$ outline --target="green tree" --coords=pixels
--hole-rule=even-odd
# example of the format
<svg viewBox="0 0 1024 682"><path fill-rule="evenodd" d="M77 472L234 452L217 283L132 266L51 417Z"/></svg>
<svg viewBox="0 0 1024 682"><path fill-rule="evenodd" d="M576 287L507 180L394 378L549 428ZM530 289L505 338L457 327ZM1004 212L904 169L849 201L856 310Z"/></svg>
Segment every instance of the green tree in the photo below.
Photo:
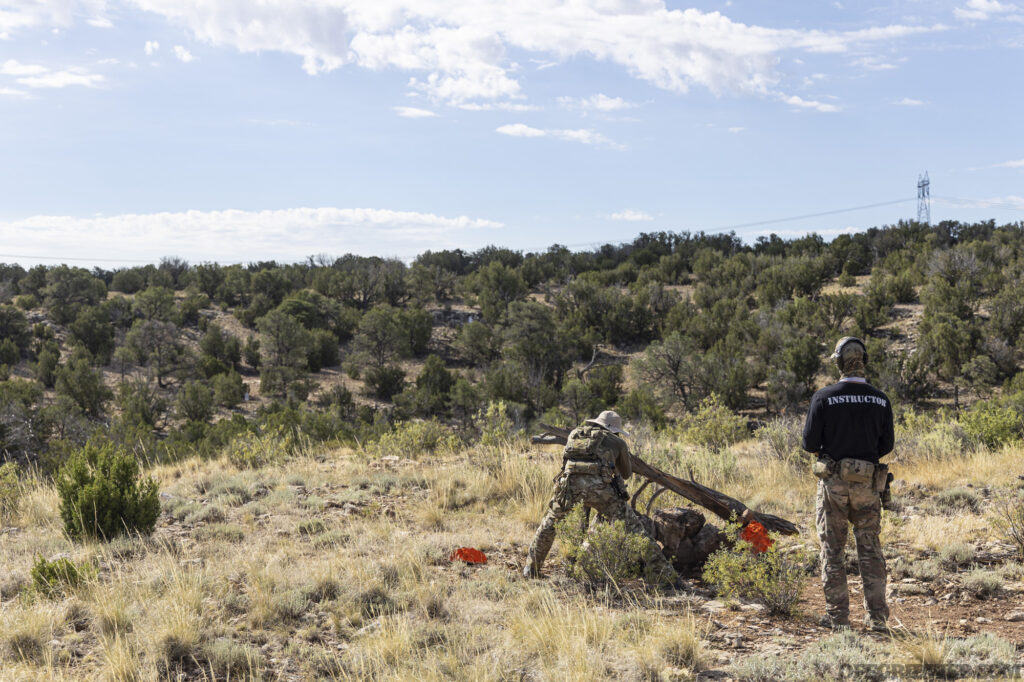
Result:
<svg viewBox="0 0 1024 682"><path fill-rule="evenodd" d="M164 425L164 421L168 408L168 403L151 384L143 380L123 382L117 388L116 403L121 413L122 420L133 426L141 426L155 430L161 430Z"/></svg>
<svg viewBox="0 0 1024 682"><path fill-rule="evenodd" d="M106 297L106 287L103 281L94 277L86 270L79 268L69 268L66 264L45 270L45 285L41 291L44 298L44 305L48 308L53 319L59 324L66 324L75 319L82 308L96 305Z"/></svg>
<svg viewBox="0 0 1024 682"><path fill-rule="evenodd" d="M111 284L111 290L121 292L127 294L133 294L141 290L145 285L146 281L145 277L138 268L133 268L119 270L114 273Z"/></svg>
<svg viewBox="0 0 1024 682"><path fill-rule="evenodd" d="M410 351L410 331L403 326L403 316L400 310L387 305L378 305L363 315L355 339L355 347L366 359L365 364L379 369L397 358L407 356Z"/></svg>
<svg viewBox="0 0 1024 682"><path fill-rule="evenodd" d="M27 318L18 308L8 305L0 305L0 339L6 339L11 341L17 349L19 355L24 354L28 349L32 337Z"/></svg>
<svg viewBox="0 0 1024 682"><path fill-rule="evenodd" d="M167 288L158 286L152 286L137 293L134 300L133 309L136 315L146 320L157 320L166 322L171 321L174 316L174 296L173 291Z"/></svg>
<svg viewBox="0 0 1024 682"><path fill-rule="evenodd" d="M242 352L239 340L215 323L210 323L199 344L200 353L199 368L208 379L218 374L224 373L236 368L241 359Z"/></svg>
<svg viewBox="0 0 1024 682"><path fill-rule="evenodd" d="M278 310L273 310L256 322L261 335L261 393L282 396L286 394L290 385L305 374L308 366L308 358L312 342L311 334L294 318Z"/></svg>
<svg viewBox="0 0 1024 682"><path fill-rule="evenodd" d="M166 379L186 375L192 365L193 357L181 341L177 327L173 323L154 320L138 320L126 336L124 347L128 356L136 363L148 367L160 388L166 387Z"/></svg>
<svg viewBox="0 0 1024 682"><path fill-rule="evenodd" d="M56 381L56 371L59 366L60 356L59 346L54 343L47 343L41 349L38 354L34 368L36 378L45 388L53 388Z"/></svg>
<svg viewBox="0 0 1024 682"><path fill-rule="evenodd" d="M491 327L486 322L474 321L463 325L460 329L454 345L464 359L473 366L486 366L496 358L500 351L500 346Z"/></svg>
<svg viewBox="0 0 1024 682"><path fill-rule="evenodd" d="M188 381L182 387L178 394L175 406L178 416L189 422L205 423L209 422L213 415L213 393L209 387L198 381Z"/></svg>
<svg viewBox="0 0 1024 682"><path fill-rule="evenodd" d="M339 360L339 346L337 338L333 333L325 329L316 329L311 332L310 350L307 361L309 371L314 373L319 372L322 368L337 365Z"/></svg>
<svg viewBox="0 0 1024 682"><path fill-rule="evenodd" d="M96 365L105 365L109 363L115 347L114 328L102 307L90 307L82 310L74 321L69 326L69 330L74 341L80 344L90 352Z"/></svg>
<svg viewBox="0 0 1024 682"><path fill-rule="evenodd" d="M464 286L467 292L479 303L483 317L490 322L500 321L511 303L524 298L528 290L525 282L519 272L495 259L465 279Z"/></svg>
<svg viewBox="0 0 1024 682"><path fill-rule="evenodd" d="M220 405L229 408L233 408L243 401L246 391L245 385L241 377L237 372L232 370L226 373L216 375L212 380L215 402Z"/></svg>
<svg viewBox="0 0 1024 682"><path fill-rule="evenodd" d="M104 383L102 373L92 367L88 357L82 354L77 354L69 360L67 364L57 370L55 385L56 392L72 399L86 415L97 418L102 415L104 404L112 397L112 393Z"/></svg>

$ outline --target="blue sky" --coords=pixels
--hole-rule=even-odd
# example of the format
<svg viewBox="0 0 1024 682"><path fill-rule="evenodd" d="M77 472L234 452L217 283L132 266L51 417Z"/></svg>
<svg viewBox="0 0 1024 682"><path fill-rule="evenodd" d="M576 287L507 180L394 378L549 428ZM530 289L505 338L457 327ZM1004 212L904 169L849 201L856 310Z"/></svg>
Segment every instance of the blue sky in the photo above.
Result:
<svg viewBox="0 0 1024 682"><path fill-rule="evenodd" d="M298 260L313 254L361 253L409 258L424 250L500 244L527 250L629 240L642 231L708 230L906 199L900 204L735 229L747 241L772 231L787 237L816 231L827 237L915 216L916 177L930 172L933 220L1024 220L1024 137L1020 120L1024 58L1024 5L992 0L861 2L740 1L687 4L657 0L304 0L0 0L0 260L31 264L49 258L84 264L150 262L170 254L197 261Z"/></svg>

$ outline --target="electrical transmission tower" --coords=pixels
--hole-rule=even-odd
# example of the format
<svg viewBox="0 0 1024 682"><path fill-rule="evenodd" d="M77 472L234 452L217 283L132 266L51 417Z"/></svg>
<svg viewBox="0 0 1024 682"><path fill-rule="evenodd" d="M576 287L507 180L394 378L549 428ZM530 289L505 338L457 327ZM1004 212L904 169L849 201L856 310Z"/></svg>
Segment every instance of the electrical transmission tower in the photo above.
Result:
<svg viewBox="0 0 1024 682"><path fill-rule="evenodd" d="M930 183L927 171L921 177L919 174L919 179L917 185L917 198L918 202L917 209L917 222L930 225Z"/></svg>

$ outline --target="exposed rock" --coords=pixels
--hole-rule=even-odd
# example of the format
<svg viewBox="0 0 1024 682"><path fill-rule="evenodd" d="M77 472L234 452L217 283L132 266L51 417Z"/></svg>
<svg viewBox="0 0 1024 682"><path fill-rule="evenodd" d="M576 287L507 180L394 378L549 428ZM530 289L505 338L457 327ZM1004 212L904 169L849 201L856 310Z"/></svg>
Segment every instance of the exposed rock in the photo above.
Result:
<svg viewBox="0 0 1024 682"><path fill-rule="evenodd" d="M1005 620L1011 622L1024 622L1024 611L1015 611L1010 613L1005 616Z"/></svg>

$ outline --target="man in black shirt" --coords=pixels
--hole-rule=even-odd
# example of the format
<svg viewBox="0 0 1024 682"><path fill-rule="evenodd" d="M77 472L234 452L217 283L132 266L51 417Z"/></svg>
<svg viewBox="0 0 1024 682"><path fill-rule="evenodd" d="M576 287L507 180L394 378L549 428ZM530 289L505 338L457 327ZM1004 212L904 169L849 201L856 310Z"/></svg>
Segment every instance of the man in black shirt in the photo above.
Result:
<svg viewBox="0 0 1024 682"><path fill-rule="evenodd" d="M892 450L894 442L893 415L890 401L885 394L867 383L864 377L867 360L866 347L859 338L845 337L839 341L832 356L842 375L840 381L819 391L813 396L803 432L802 447L818 456L813 472L820 478L816 502L816 524L821 546L821 562L827 613L822 622L832 627L849 627L849 598L845 565L845 547L849 523L853 523L866 612L866 625L875 630L885 630L889 613L885 598L886 567L879 539L881 519L881 493L885 486L889 469L878 461Z"/></svg>

